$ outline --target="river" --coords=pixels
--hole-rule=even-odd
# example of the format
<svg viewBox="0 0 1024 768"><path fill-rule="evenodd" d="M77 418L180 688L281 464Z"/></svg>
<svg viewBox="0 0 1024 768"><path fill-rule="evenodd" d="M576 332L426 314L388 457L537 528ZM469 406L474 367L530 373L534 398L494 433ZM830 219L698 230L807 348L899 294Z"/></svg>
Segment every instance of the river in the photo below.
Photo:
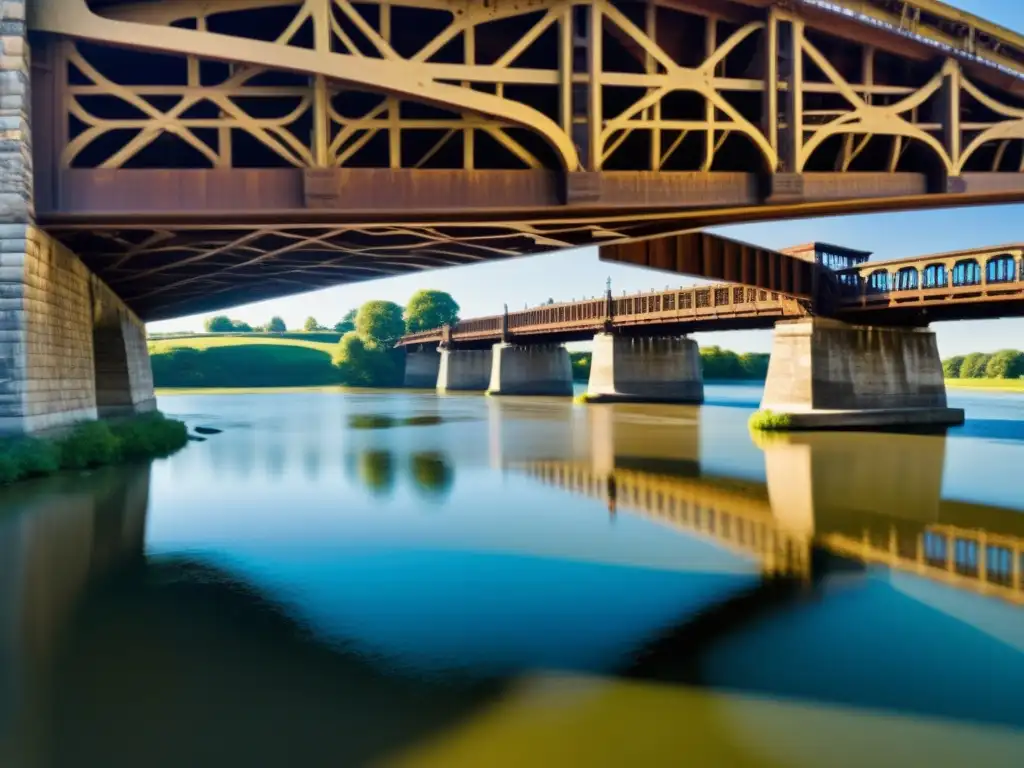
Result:
<svg viewBox="0 0 1024 768"><path fill-rule="evenodd" d="M826 433L752 438L745 424L761 397L759 387L708 385L704 407L574 405L571 401L404 392L295 392L164 395L160 408L196 427L220 430L165 461L18 485L0 493L0 765L12 768L54 766L419 766L501 768L508 766L1018 766L1024 757L1024 396L953 392L950 404L967 409L967 423L945 436Z"/></svg>

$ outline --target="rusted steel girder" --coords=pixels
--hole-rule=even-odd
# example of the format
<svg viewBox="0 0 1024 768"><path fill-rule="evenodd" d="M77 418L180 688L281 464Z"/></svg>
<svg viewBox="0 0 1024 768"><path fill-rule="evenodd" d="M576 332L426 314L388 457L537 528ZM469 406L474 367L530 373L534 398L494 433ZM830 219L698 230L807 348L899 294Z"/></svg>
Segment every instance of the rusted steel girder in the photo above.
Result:
<svg viewBox="0 0 1024 768"><path fill-rule="evenodd" d="M601 260L627 264L704 278L743 284L808 300L814 299L821 269L815 262L703 232L694 232L635 242L617 243L601 246L599 250Z"/></svg>

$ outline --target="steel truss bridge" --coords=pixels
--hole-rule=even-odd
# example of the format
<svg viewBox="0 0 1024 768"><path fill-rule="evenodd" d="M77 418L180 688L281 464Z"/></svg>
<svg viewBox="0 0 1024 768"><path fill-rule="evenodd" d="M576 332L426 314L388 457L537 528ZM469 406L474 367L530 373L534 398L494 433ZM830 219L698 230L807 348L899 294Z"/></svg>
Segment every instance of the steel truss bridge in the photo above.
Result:
<svg viewBox="0 0 1024 768"><path fill-rule="evenodd" d="M809 292L793 295L731 283L595 298L555 304L458 321L454 325L407 334L398 344L405 347L437 345L483 346L513 339L518 343L555 343L587 340L597 333L612 331L621 335L652 336L741 329L771 329L778 320L801 318L814 312L813 297ZM927 325L931 321L994 318L1024 313L1024 243L865 264L835 272L830 278L837 293L833 314L840 319L880 326ZM689 238L713 239L721 251L735 252L740 260L772 260L771 251L700 233ZM782 264L786 254L776 253L774 261Z"/></svg>
<svg viewBox="0 0 1024 768"><path fill-rule="evenodd" d="M36 219L80 255L145 321L189 314L346 282L580 246L601 246L603 258L643 264L654 258L642 241L660 237L662 255L679 234L726 222L1024 200L1024 37L933 0L503 0L38 0L30 5ZM787 294L780 275L765 273L753 287ZM716 278L699 264L689 264L696 276Z"/></svg>

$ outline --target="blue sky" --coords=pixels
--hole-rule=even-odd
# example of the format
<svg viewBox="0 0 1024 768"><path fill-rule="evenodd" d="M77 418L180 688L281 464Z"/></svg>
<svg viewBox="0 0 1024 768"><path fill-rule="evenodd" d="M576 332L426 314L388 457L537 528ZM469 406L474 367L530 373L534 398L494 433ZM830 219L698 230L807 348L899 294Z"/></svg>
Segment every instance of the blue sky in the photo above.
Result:
<svg viewBox="0 0 1024 768"><path fill-rule="evenodd" d="M499 312L504 302L512 309L544 302L549 298L561 300L600 295L609 276L615 293L656 289L698 282L681 276L599 262L595 248L577 250L428 272L336 288L234 308L226 313L253 324L264 323L275 314L284 318L289 327L299 327L310 314L326 325L333 325L349 310L370 299L386 299L403 305L414 291L425 288L449 291L461 305L463 318ZM722 234L775 249L816 239L874 252L874 259L887 259L967 248L1024 242L1024 205L1013 205L865 215L741 225L714 230ZM945 356L973 351L993 351L1004 347L1024 348L1024 318L935 324L941 353ZM958 0L957 6L1018 31L1024 29L1024 3L1019 0ZM770 351L771 333L767 331L696 334L701 345L716 344L740 351ZM150 324L150 332L200 330L207 314Z"/></svg>

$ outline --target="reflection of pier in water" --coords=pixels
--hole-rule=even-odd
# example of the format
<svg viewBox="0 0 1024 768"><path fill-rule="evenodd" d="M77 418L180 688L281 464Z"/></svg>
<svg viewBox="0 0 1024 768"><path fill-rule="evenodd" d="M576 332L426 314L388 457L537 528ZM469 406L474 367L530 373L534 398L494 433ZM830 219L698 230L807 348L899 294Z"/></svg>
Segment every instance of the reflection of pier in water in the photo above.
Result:
<svg viewBox="0 0 1024 768"><path fill-rule="evenodd" d="M591 460L520 461L506 465L543 482L602 501L612 511L625 509L673 526L689 534L709 537L728 548L757 557L766 573L810 576L812 545L843 557L911 573L959 588L1024 604L1024 515L1012 510L941 500L945 437L822 433L778 437L762 442L766 463L767 484L700 476L700 471L670 472L663 440L642 440L643 427L607 406L590 422ZM684 434L676 452L695 449L696 441Z"/></svg>
<svg viewBox="0 0 1024 768"><path fill-rule="evenodd" d="M36 726L38 715L48 705L38 698L51 674L57 643L78 608L89 584L143 559L146 516L149 496L150 468L146 466L96 472L88 476L63 476L0 491L0 588L0 766L41 765L45 736Z"/></svg>

